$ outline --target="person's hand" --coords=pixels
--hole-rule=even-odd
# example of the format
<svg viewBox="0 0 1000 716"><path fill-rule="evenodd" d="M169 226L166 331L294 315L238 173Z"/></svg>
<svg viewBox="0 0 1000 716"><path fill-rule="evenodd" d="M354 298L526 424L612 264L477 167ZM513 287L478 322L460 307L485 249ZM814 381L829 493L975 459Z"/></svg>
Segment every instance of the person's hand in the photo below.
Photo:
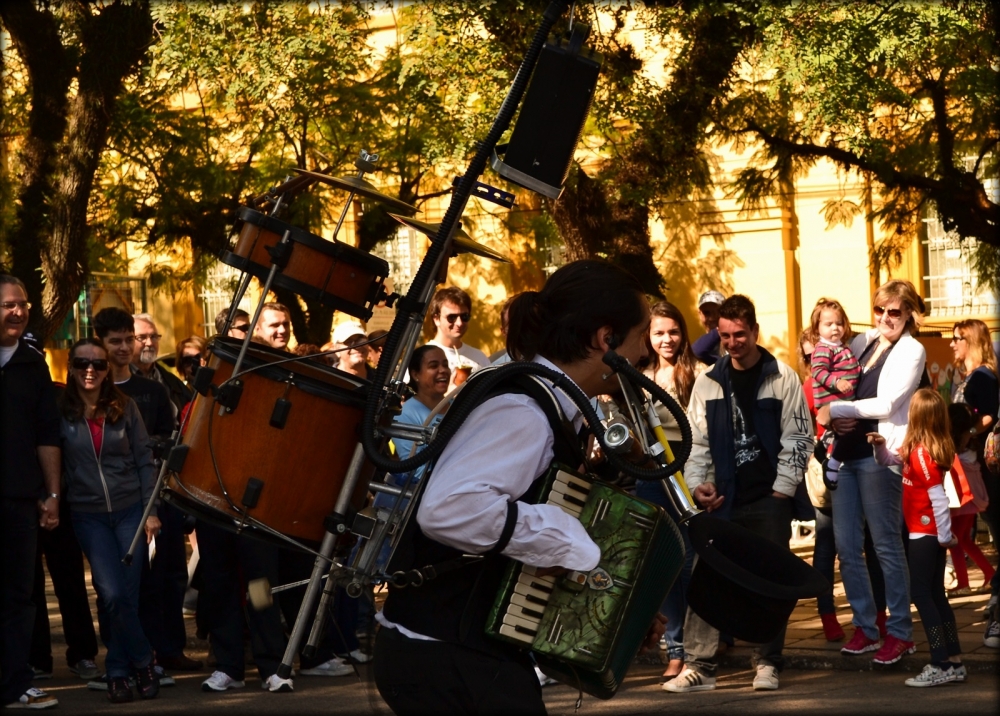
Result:
<svg viewBox="0 0 1000 716"><path fill-rule="evenodd" d="M538 568L535 574L539 577L552 576L560 576L570 573L567 568L559 566L551 566L553 567Z"/></svg>
<svg viewBox="0 0 1000 716"><path fill-rule="evenodd" d="M692 496L698 504L699 504L708 512L713 511L721 506L724 501L725 497L717 494L716 488L715 484L706 482L699 485L693 491Z"/></svg>
<svg viewBox="0 0 1000 716"><path fill-rule="evenodd" d="M844 395L848 395L853 393L853 386L851 382L845 379L839 379L836 384L836 387L839 392Z"/></svg>
<svg viewBox="0 0 1000 716"><path fill-rule="evenodd" d="M149 544L155 536L159 534L162 525L158 517L151 515L147 519L144 528L147 539L147 544Z"/></svg>
<svg viewBox="0 0 1000 716"><path fill-rule="evenodd" d="M885 445L886 441L884 436L877 432L870 432L866 434L867 442L874 446Z"/></svg>
<svg viewBox="0 0 1000 716"><path fill-rule="evenodd" d="M666 625L668 620L666 616L660 613L656 613L640 648L640 652L646 650L658 648L659 641L665 633Z"/></svg>
<svg viewBox="0 0 1000 716"><path fill-rule="evenodd" d="M773 491L772 496L776 498L786 499L790 499L791 498L787 495L783 493L777 491Z"/></svg>
<svg viewBox="0 0 1000 716"><path fill-rule="evenodd" d="M953 534L950 540L946 542L941 542L939 543L942 547L947 548L953 547L958 544L958 540Z"/></svg>
<svg viewBox="0 0 1000 716"><path fill-rule="evenodd" d="M830 405L826 404L819 408L816 413L816 422L820 425L827 429L830 427L831 420L830 413Z"/></svg>
<svg viewBox="0 0 1000 716"><path fill-rule="evenodd" d="M45 500L38 500L39 522L40 527L50 531L59 526L59 507L57 498L50 497L46 497Z"/></svg>

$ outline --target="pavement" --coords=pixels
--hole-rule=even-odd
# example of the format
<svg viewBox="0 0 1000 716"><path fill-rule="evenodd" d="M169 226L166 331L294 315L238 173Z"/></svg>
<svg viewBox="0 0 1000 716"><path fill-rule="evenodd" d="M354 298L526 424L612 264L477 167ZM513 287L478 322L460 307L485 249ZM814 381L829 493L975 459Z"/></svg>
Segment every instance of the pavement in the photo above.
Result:
<svg viewBox="0 0 1000 716"><path fill-rule="evenodd" d="M825 638L815 599L800 600L793 611L787 628L784 654L787 669L860 671L885 670L871 661L872 654L853 656L840 654L840 649L853 633L850 610L839 571L835 573L834 596L838 619L847 635L845 641L829 642ZM989 599L989 590L980 590L979 594L949 599L955 615L963 652L962 659L970 672L1000 673L1000 650L984 646L982 637L986 627L985 608ZM929 647L916 608L910 605L914 624L914 641L917 651L904 657L900 663L893 665L894 671L919 673L929 661ZM734 646L726 648L718 657L721 669L747 669L754 647L737 639ZM808 538L793 543L792 550L811 563L812 558L812 543ZM983 585L983 574L976 566L969 565L970 584L975 588ZM980 544L991 563L997 564L997 553L993 545ZM640 662L650 664L659 660L656 654L638 656Z"/></svg>
<svg viewBox="0 0 1000 716"><path fill-rule="evenodd" d="M916 653L889 667L874 668L869 654L856 657L841 656L839 642L826 642L814 600L801 600L794 611L788 628L785 653L787 668L781 675L781 689L773 692L754 692L750 686L754 675L749 666L753 646L739 642L721 653L717 690L692 694L669 694L660 689L659 678L663 668L658 652L638 656L616 698L605 702L586 696L579 714L657 714L718 713L736 708L747 716L758 714L892 714L900 716L935 715L960 707L965 714L993 714L1000 699L1000 651L983 646L984 615L987 593L952 599L963 648L963 660L970 673L968 683L932 689L904 688L902 682L910 673L918 673L930 659L925 638L914 609ZM85 683L70 673L64 661L65 639L51 582L46 576L55 665L54 678L34 683L59 698L59 712L106 713L190 714L211 711L237 712L242 716L295 713L340 714L390 714L373 684L370 666L359 666L356 677L295 678L295 694L272 694L261 691L248 655L246 688L221 694L204 694L199 685L212 671L208 643L196 637L194 619L188 617L188 656L205 661L205 668L197 672L172 672L178 686L163 689L156 700L124 706L109 704L101 692L87 691ZM558 684L544 689L545 703L550 714L576 714L577 690ZM850 636L850 612L838 574L835 586L835 601L840 622ZM793 544L793 549L805 559L811 559L812 547L808 539ZM982 572L970 566L971 585L982 584ZM991 546L983 549L995 564L996 552ZM97 664L103 665L103 649Z"/></svg>

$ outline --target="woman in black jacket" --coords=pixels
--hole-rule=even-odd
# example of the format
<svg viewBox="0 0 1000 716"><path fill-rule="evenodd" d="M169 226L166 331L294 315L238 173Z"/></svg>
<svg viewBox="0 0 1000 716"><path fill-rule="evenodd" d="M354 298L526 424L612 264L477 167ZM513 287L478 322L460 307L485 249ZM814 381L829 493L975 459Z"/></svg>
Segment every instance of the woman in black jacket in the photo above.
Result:
<svg viewBox="0 0 1000 716"><path fill-rule="evenodd" d="M90 338L77 341L70 351L68 384L60 402L63 467L67 496L76 535L91 567L92 580L98 595L102 635L108 634L106 664L109 700L116 703L129 702L133 697L128 678L134 673L140 698L149 699L158 695L159 685L153 662L153 652L137 617L141 561L148 557L145 543L136 550L134 566L123 566L122 561L141 522L144 505L152 496L156 473L148 437L135 403L115 387L108 373L107 351L99 340ZM161 524L153 512L144 525L148 543L158 531Z"/></svg>

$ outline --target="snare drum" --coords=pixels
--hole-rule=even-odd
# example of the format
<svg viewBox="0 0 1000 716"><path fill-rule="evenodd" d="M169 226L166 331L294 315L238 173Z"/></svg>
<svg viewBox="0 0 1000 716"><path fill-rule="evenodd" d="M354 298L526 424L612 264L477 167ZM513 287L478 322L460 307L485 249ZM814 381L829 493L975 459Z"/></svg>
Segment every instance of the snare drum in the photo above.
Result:
<svg viewBox="0 0 1000 716"><path fill-rule="evenodd" d="M291 250L286 266L275 274L272 285L287 289L305 298L318 300L322 304L364 320L370 319L375 305L385 298L384 281L389 274L388 262L338 241L331 241L249 208L240 209L237 224L239 234L231 251L224 251L219 258L228 265L249 273L262 281L268 277L272 263L268 249L277 245L287 231L290 235Z"/></svg>
<svg viewBox="0 0 1000 716"><path fill-rule="evenodd" d="M286 536L318 543L325 532L324 519L333 512L355 449L369 386L369 382L312 360L276 363L293 355L265 346L250 344L242 366L242 392L234 409L224 408L210 395L197 395L184 437L188 450L182 468L170 477L162 494L165 500L201 518L232 530L243 522L250 533L266 537L268 533L253 524L254 520ZM241 342L231 338L216 338L212 345L213 384L218 386L231 377ZM366 461L350 503L355 510L363 507L374 467ZM244 509L251 520L243 520ZM256 503L245 509L244 502Z"/></svg>

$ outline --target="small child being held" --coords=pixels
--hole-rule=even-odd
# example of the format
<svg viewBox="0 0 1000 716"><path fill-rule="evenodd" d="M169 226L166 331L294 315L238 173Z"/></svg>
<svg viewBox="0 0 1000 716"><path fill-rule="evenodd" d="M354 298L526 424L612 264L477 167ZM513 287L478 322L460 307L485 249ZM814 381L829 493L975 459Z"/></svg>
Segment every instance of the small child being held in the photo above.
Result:
<svg viewBox="0 0 1000 716"><path fill-rule="evenodd" d="M838 301L821 297L812 311L811 322L812 332L818 339L811 357L811 378L816 409L837 400L848 400L852 398L860 375L860 365L848 346L843 343L849 332L849 323L845 310ZM824 464L824 481L830 490L836 489L839 469L841 462L837 454L837 447L834 431L827 431L823 436L821 445L817 445L818 460Z"/></svg>
<svg viewBox="0 0 1000 716"><path fill-rule="evenodd" d="M885 447L885 438L877 433L868 433L868 441L873 444L876 461L884 465L903 464L903 515L909 538L907 551L912 601L916 606L928 639L931 661L920 674L905 681L906 686L927 687L966 680L967 672L961 661L961 649L954 615L945 593L944 580L947 548L957 543L952 533L948 501L943 484L944 475L955 460L955 447L951 434L947 409L940 392L925 387L914 394L910 402L907 433L897 455Z"/></svg>

